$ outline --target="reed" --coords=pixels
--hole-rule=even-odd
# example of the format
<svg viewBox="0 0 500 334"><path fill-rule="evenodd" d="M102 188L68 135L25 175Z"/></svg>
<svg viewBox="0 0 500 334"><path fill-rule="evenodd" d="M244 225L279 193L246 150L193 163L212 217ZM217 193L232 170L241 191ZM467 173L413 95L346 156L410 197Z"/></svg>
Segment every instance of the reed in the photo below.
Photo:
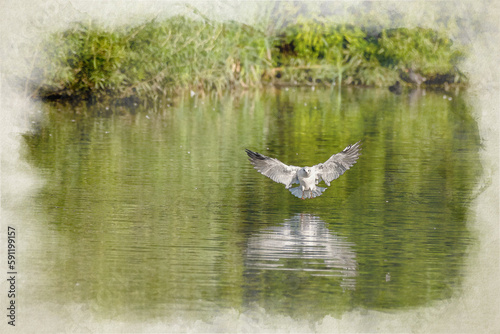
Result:
<svg viewBox="0 0 500 334"><path fill-rule="evenodd" d="M458 69L466 54L464 47L454 45L445 33L422 28L381 30L378 34L368 34L365 28L336 23L325 19L299 19L296 23L278 26L269 19L252 26L237 22L218 22L201 16L195 19L184 16L177 16L162 20L151 20L133 27L104 28L93 22L79 23L65 30L47 36L30 80L31 93L34 97L87 99L108 97L115 98L137 97L154 99L184 90L191 90L203 92L274 85L309 85L313 84L387 86L402 76L404 70L410 67L432 79L427 84L463 84L467 79Z"/></svg>

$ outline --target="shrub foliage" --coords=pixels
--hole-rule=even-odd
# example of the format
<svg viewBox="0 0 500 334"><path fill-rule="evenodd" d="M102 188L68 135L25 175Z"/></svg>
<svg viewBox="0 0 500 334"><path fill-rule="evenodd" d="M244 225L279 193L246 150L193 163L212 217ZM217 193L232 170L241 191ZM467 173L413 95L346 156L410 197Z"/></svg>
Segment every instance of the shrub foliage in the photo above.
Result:
<svg viewBox="0 0 500 334"><path fill-rule="evenodd" d="M258 87L264 85L348 84L378 86L386 86L394 83L406 69L411 68L429 78L427 84L455 84L465 82L465 77L458 69L465 55L464 47L455 45L444 33L424 28L381 30L376 36L359 27L322 20L299 20L280 29L266 29L265 25L249 26L235 21L225 22L176 16L160 21L152 20L136 26L106 29L94 23L78 23L66 30L54 33L47 37L31 80L32 95L44 98L74 97L83 99L107 96L121 98L133 96L155 98L187 89L199 91L220 91L236 88Z"/></svg>

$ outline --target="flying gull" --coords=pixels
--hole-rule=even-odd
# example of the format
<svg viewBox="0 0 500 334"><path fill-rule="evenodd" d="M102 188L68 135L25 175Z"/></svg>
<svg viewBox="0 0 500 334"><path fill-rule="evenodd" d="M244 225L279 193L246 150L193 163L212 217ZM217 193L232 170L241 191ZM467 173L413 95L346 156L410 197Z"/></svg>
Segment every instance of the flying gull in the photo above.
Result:
<svg viewBox="0 0 500 334"><path fill-rule="evenodd" d="M358 142L345 148L342 152L332 155L325 163L321 163L311 167L305 167L289 166L274 158L268 157L259 153L246 149L249 160L257 171L276 182L285 184L286 188L295 196L302 199L314 198L321 195L327 188L317 186L322 179L329 187L331 182L341 176L347 170L355 164L360 154L360 140ZM301 185L291 189L293 183Z"/></svg>

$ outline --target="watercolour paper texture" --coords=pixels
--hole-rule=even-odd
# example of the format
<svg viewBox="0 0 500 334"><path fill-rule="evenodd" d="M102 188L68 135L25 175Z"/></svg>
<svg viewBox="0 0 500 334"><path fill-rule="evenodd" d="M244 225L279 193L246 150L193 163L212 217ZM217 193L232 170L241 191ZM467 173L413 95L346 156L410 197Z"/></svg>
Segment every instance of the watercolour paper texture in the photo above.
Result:
<svg viewBox="0 0 500 334"><path fill-rule="evenodd" d="M468 75L467 101L478 128L480 147L477 153L482 169L481 174L470 194L463 219L472 240L463 257L463 279L448 297L418 306L381 309L357 307L310 320L295 314L275 313L256 303L247 308L223 307L204 317L189 312L148 315L148 307L144 306L140 315L116 311L113 304L107 304L105 312L95 306L115 293L136 302L146 290L124 280L116 284L120 288L95 297L79 295L79 278L54 288L48 281L71 276L67 271L75 266L78 238L66 240L57 248L44 248L52 240L42 240L47 234L47 229L58 229L46 220L46 209L39 201L39 193L52 188L50 175L43 175L43 168L28 161L25 134L32 132L41 102L26 98L18 79L29 77L39 50L39 41L48 34L65 28L74 22L100 21L110 26L139 23L149 18L162 18L195 10L214 20L233 20L251 25L262 9L271 2L263 1L103 1L35 1L22 0L1 2L0 75L1 174L0 191L1 204L0 219L0 307L3 313L0 323L1 333L47 333L64 332L121 333L184 332L205 333L209 332L294 333L316 332L321 333L492 333L500 331L499 288L499 248L498 145L500 12L499 1L345 1L303 2L306 14L312 15L328 8L330 15L345 23L357 25L361 17L386 28L419 27L437 29L446 22L455 22L451 35L470 47L470 54L463 65L463 71ZM350 269L359 266L355 256L356 244L333 230L324 217L292 215L284 218L281 224L267 226L247 240L246 266L260 266L270 256L283 253L287 246L298 252L311 251L305 245L297 246L294 225L311 227L300 231L307 242L313 233L319 245L328 245L323 252L336 252L325 265L326 271L344 261L340 287L349 293L359 287L355 283L357 274ZM275 191L276 196L287 196L296 201L281 185L276 186L253 171L251 175ZM82 264L81 273L90 273L95 269L91 261ZM356 168L363 168L359 162L340 179L357 175ZM146 210L137 212L136 220L149 219ZM251 169L241 149L242 168ZM351 143L346 142L331 150L332 155ZM298 6L298 2L280 2L280 6ZM106 280L121 279L127 275L108 276ZM384 278L387 282L398 279L388 273ZM316 202L334 192L329 188ZM200 306L209 298L200 294ZM370 17L361 15L368 7L371 13ZM321 259L315 252L310 261ZM114 253L104 253L104 257L112 257ZM152 304L163 301L150 298ZM106 247L96 242L93 247ZM34 259L47 259L36 264ZM194 157L196 152L184 152ZM231 275L229 270L219 274ZM249 274L248 279L259 279ZM117 212L117 221L123 212ZM43 292L43 286L52 287ZM154 231L149 236L154 239Z"/></svg>

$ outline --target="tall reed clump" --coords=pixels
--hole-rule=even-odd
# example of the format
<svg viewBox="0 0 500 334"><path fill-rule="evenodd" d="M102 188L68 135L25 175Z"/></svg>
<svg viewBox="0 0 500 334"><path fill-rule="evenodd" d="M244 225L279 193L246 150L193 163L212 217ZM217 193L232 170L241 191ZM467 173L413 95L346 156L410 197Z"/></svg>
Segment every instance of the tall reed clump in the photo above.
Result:
<svg viewBox="0 0 500 334"><path fill-rule="evenodd" d="M271 65L266 56L266 43L264 35L250 27L232 22L223 23L194 20L179 16L160 23L150 22L129 32L130 37L128 44L129 56L124 65L129 75L125 96L135 92L141 95L155 95L159 93L164 94L181 89L193 89L206 91L213 90L219 91L239 85L246 87L260 85L262 72Z"/></svg>
<svg viewBox="0 0 500 334"><path fill-rule="evenodd" d="M90 22L77 24L64 31L51 34L44 42L43 52L30 78L32 95L44 98L74 97L80 99L107 97L120 98L135 96L142 98L155 98L187 89L199 91L219 91L236 88L258 87L267 84L351 84L377 86L387 86L404 75L404 69L411 68L430 77L429 83L454 83L465 80L457 68L465 53L442 33L427 29L401 29L383 30L376 35L368 35L364 29L351 25L339 24L326 20L301 20L279 28L273 26L271 19L252 26L233 21L218 22L199 15L199 19L177 16L162 20L152 20L136 26L107 29Z"/></svg>

